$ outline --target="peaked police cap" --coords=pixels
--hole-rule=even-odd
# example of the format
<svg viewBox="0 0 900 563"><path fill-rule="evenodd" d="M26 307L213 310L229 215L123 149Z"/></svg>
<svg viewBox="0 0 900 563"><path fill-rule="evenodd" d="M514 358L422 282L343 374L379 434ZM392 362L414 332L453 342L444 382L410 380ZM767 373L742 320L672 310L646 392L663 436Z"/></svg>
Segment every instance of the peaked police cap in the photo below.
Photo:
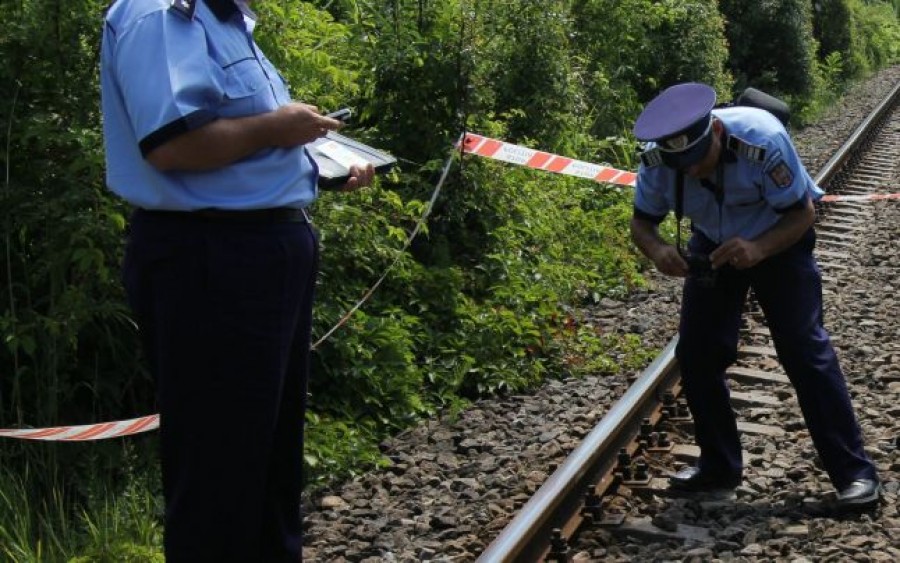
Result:
<svg viewBox="0 0 900 563"><path fill-rule="evenodd" d="M648 103L636 121L633 131L639 141L652 141L656 143L664 163L673 168L684 169L701 160L707 154L712 138L712 118L711 111L716 101L716 93L710 86L700 83L684 83L669 87Z"/></svg>

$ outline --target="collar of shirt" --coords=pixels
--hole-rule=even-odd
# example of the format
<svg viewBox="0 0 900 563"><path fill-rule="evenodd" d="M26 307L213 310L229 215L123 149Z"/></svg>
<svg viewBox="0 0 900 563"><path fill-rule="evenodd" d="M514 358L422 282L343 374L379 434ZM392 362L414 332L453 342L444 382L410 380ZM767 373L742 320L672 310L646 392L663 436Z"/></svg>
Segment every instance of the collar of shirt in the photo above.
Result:
<svg viewBox="0 0 900 563"><path fill-rule="evenodd" d="M247 29L252 33L256 25L257 16L252 10L246 0L234 0L235 4L242 15Z"/></svg>
<svg viewBox="0 0 900 563"><path fill-rule="evenodd" d="M234 0L205 0L206 3L215 16L221 21L226 21L237 12L240 11Z"/></svg>
<svg viewBox="0 0 900 563"><path fill-rule="evenodd" d="M256 25L257 16L249 6L246 0L205 0L210 9L217 18L221 21L227 21L237 13L241 14L248 31L252 33Z"/></svg>

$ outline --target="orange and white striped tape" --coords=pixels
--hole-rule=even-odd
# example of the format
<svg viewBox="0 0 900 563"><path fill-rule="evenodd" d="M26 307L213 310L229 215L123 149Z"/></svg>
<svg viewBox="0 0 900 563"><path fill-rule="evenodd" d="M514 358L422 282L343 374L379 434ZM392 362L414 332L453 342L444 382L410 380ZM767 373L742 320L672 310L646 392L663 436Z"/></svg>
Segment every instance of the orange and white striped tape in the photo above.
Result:
<svg viewBox="0 0 900 563"><path fill-rule="evenodd" d="M508 143L495 139L467 132L462 142L464 152L509 163L546 171L589 179L601 182L633 187L636 183L636 173L596 164L581 161ZM821 198L821 202L845 202L891 200L900 200L900 193L885 194L853 195L826 195Z"/></svg>
<svg viewBox="0 0 900 563"><path fill-rule="evenodd" d="M637 175L633 172L625 171L606 166L581 161L508 143L479 135L467 133L462 140L462 151L484 157L546 171L594 180L598 182L634 187Z"/></svg>
<svg viewBox="0 0 900 563"><path fill-rule="evenodd" d="M34 429L0 429L0 437L4 437L33 440L56 441L80 441L99 440L132 435L157 429L159 425L159 415L155 414L139 418L121 421L77 426L58 427Z"/></svg>
<svg viewBox="0 0 900 563"><path fill-rule="evenodd" d="M900 200L900 193L892 193L888 194L878 194L856 195L826 195L821 198L820 201L825 202L856 202L867 201L890 200Z"/></svg>

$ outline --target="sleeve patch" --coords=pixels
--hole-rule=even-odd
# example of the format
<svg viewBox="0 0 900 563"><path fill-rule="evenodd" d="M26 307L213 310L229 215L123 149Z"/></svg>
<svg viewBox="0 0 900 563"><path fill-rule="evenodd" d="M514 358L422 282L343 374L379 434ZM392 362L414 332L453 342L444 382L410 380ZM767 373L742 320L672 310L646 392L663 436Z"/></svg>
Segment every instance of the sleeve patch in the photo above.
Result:
<svg viewBox="0 0 900 563"><path fill-rule="evenodd" d="M768 173L769 177L771 178L775 185L781 188L785 188L793 184L794 174L790 167L781 159Z"/></svg>

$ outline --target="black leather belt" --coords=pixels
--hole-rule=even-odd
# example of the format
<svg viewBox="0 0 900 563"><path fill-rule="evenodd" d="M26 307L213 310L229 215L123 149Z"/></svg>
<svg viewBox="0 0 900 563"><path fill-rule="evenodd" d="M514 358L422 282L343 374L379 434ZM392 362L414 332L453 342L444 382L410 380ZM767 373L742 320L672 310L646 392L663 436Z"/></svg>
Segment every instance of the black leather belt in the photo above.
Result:
<svg viewBox="0 0 900 563"><path fill-rule="evenodd" d="M290 222L312 223L308 212L305 208L283 207L273 208L246 210L202 209L190 211L152 210L141 209L140 212L155 216L188 219L200 219L214 221L249 223L267 223Z"/></svg>

